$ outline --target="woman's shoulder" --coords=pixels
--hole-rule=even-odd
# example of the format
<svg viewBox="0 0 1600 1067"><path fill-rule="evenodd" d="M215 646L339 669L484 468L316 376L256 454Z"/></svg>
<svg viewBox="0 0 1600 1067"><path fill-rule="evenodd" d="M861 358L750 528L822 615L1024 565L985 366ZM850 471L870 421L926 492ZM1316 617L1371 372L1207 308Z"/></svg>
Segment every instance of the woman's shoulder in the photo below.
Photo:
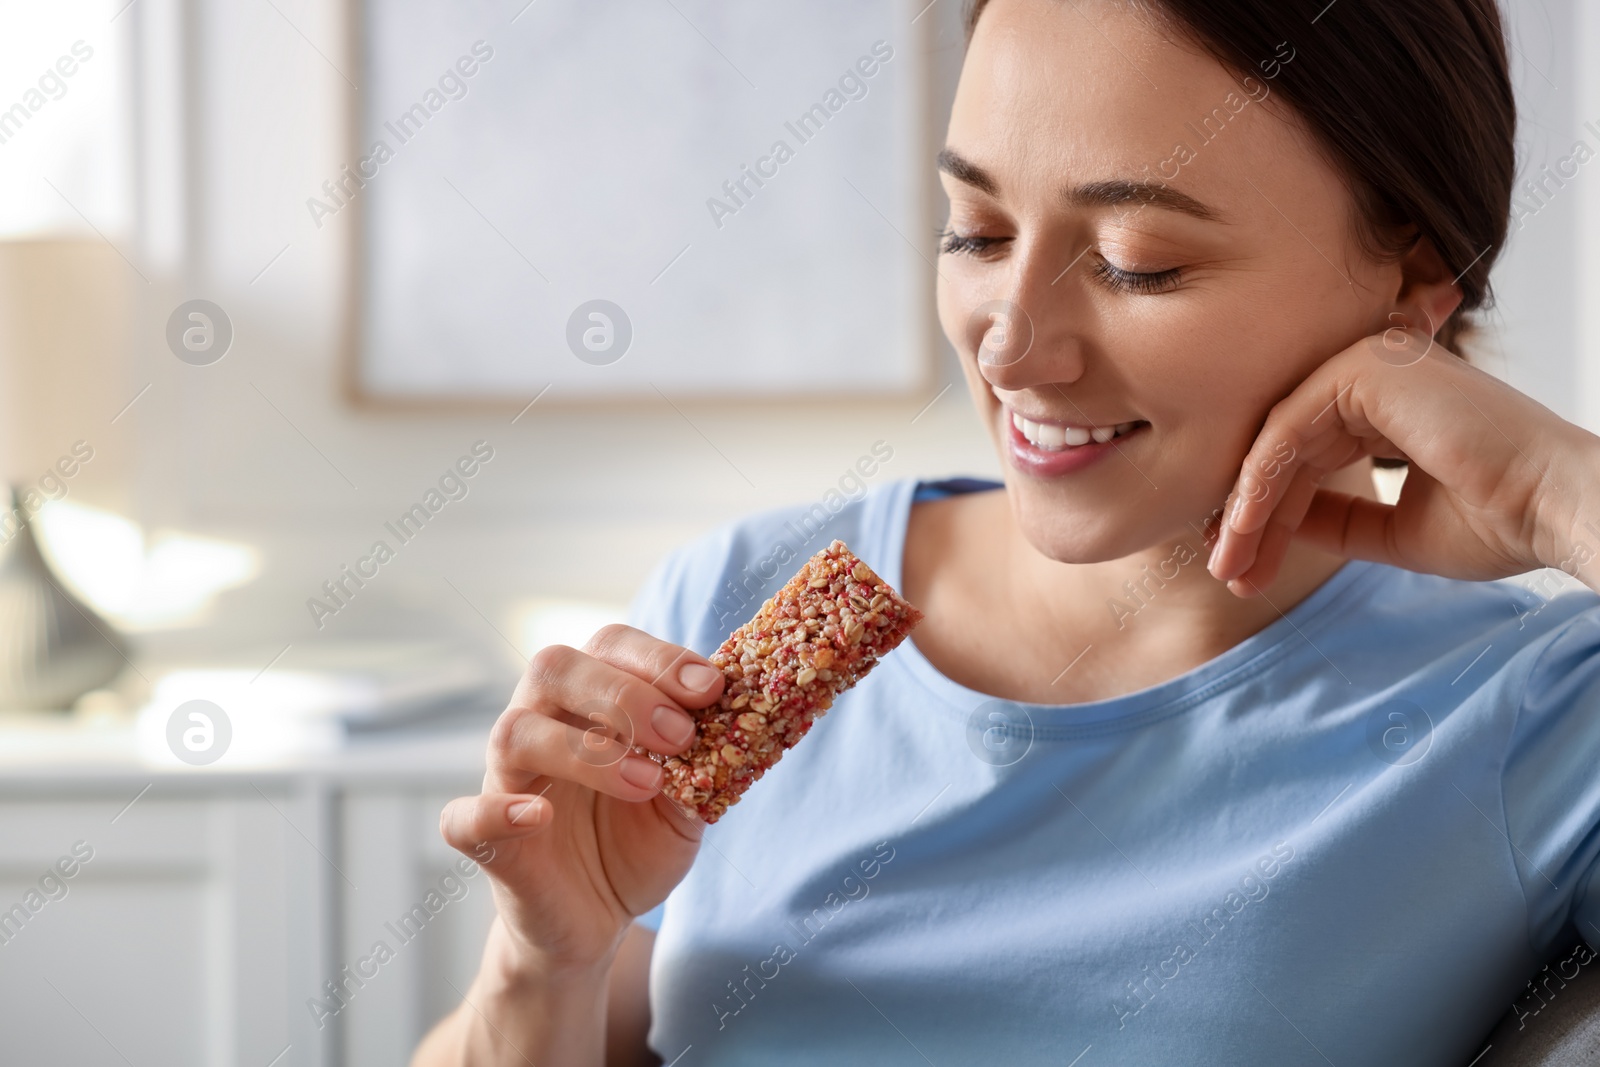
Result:
<svg viewBox="0 0 1600 1067"><path fill-rule="evenodd" d="M813 501L758 512L724 523L669 553L656 567L636 597L630 614L631 625L708 655L731 631L753 615L762 602L778 590L806 559L838 538L886 577L898 574L906 511L921 482L905 479L853 491L832 488Z"/></svg>
<svg viewBox="0 0 1600 1067"><path fill-rule="evenodd" d="M1577 673L1588 676L1600 696L1600 596L1551 572L1537 572L1514 579L1484 582L1458 580L1376 564L1360 564L1367 570L1358 583L1362 594L1347 598L1338 624L1327 627L1317 643L1378 661L1390 670L1399 665L1418 673L1448 667L1451 691L1466 691L1490 684L1514 700L1525 700L1557 679ZM1308 620L1307 632L1325 629Z"/></svg>
<svg viewBox="0 0 1600 1067"><path fill-rule="evenodd" d="M1506 630L1532 638L1600 619L1600 596L1554 571L1543 571L1496 581L1459 580L1377 564L1367 564L1372 573L1367 595L1363 598L1358 612L1368 620L1378 622L1393 620L1411 630L1438 629L1447 632Z"/></svg>

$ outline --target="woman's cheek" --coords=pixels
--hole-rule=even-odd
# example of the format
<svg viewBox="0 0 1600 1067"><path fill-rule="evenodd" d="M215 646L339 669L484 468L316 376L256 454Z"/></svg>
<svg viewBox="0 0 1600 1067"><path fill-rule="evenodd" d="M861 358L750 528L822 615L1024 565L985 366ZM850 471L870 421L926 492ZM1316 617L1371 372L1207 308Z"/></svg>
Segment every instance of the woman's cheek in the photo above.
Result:
<svg viewBox="0 0 1600 1067"><path fill-rule="evenodd" d="M961 358L964 366L966 362L967 350L964 335L964 317L959 314L957 308L964 303L963 298L968 286L962 282L947 280L947 262L950 257L941 256L939 262L939 275L936 285L936 309L942 332L947 340Z"/></svg>
<svg viewBox="0 0 1600 1067"><path fill-rule="evenodd" d="M969 336L972 316L978 307L993 297L989 293L997 288L984 272L984 265L959 255L940 255L937 261L936 304L939 321L946 338L965 363L975 350L974 338Z"/></svg>

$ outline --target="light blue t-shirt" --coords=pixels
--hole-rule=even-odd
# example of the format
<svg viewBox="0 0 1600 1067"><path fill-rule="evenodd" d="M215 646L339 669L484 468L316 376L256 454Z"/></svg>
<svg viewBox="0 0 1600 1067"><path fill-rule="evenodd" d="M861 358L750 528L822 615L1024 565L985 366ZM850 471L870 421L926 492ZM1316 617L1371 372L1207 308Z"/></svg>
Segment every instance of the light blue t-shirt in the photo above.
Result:
<svg viewBox="0 0 1600 1067"><path fill-rule="evenodd" d="M1579 933L1600 945L1600 896L1590 887L1600 850L1600 598L1584 591L1548 600L1508 583L1468 583L1352 561L1282 618L1212 661L1158 686L1091 704L1051 706L995 700L944 677L907 641L849 694L712 829L690 873L664 904L651 968L652 1048L674 1066L860 1064L1406 1065L1464 1067L1540 965ZM838 536L897 588L914 482L884 485L826 520L824 507L759 515L718 531L667 558L636 603L635 624L707 654L808 556Z"/></svg>

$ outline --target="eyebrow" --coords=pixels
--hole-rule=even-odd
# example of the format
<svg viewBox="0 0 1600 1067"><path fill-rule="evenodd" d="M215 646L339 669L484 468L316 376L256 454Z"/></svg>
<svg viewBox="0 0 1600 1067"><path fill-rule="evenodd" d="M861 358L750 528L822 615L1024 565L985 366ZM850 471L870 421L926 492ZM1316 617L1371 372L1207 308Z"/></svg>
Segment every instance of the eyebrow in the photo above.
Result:
<svg viewBox="0 0 1600 1067"><path fill-rule="evenodd" d="M1120 179L1104 179L1064 190L1064 198L1069 204L1086 207L1106 207L1135 203L1170 210L1208 221L1219 221L1219 215L1202 202L1163 183ZM936 158L938 169L959 181L992 196L999 196L999 183L986 171L947 147L940 150Z"/></svg>

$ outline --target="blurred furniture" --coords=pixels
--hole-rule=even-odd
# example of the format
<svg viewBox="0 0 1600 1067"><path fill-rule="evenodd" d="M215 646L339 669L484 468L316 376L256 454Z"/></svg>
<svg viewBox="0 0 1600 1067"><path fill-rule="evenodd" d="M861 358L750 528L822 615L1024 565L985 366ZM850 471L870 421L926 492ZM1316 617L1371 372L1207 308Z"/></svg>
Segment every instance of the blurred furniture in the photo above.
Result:
<svg viewBox="0 0 1600 1067"><path fill-rule="evenodd" d="M0 721L0 1027L7 1063L134 1063L181 1067L324 1067L405 1063L422 1032L456 1003L475 972L493 907L484 875L441 883L459 857L438 838L438 811L448 799L480 787L487 725L356 739L337 755L254 769L211 768L151 770L136 758L132 729L17 717ZM347 1006L330 1015L310 1004L327 998L329 982L346 982ZM75 847L93 853L68 879L52 874ZM385 963L371 959L380 939L393 953ZM19 920L32 891L39 910ZM359 985L343 969L369 972Z"/></svg>
<svg viewBox="0 0 1600 1067"><path fill-rule="evenodd" d="M1600 962L1593 953L1581 949L1559 952L1535 978L1524 997L1506 1015L1487 1039L1487 1049L1471 1067L1595 1067L1600 1064Z"/></svg>
<svg viewBox="0 0 1600 1067"><path fill-rule="evenodd" d="M123 643L109 624L63 586L41 554L31 521L33 513L0 485L0 502L7 506L0 514L0 710L68 709L79 697L111 681L123 669L125 656Z"/></svg>

